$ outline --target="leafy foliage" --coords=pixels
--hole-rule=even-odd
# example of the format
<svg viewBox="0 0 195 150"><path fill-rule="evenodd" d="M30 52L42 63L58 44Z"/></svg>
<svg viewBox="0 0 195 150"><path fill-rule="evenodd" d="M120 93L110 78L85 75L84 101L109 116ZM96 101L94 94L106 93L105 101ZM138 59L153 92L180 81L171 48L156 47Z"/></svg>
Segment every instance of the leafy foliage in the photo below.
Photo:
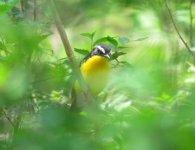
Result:
<svg viewBox="0 0 195 150"><path fill-rule="evenodd" d="M10 10L11 8L12 10L12 7L16 5L19 0L7 0L9 1L0 2L0 14L2 14Z"/></svg>
<svg viewBox="0 0 195 150"><path fill-rule="evenodd" d="M50 9L48 1L12 0L0 1L0 150L52 149L89 150L93 149L114 150L171 150L175 149L182 150L194 150L195 146L194 141L195 85L195 72L194 59L178 37L165 5L165 1L159 0L149 0L145 1L135 0L106 0L94 1L88 0L54 1L63 23L68 30L68 36L78 60L88 54L93 46L103 42L112 48L112 55L109 63L111 67L110 79L107 85L98 96L96 101L89 104L80 112L70 112L72 88L76 80L69 61L66 56L59 36L55 29L53 13ZM192 8L192 19L188 14L190 6L194 7L194 1L173 0L167 2L180 33L192 50L194 46L194 31L189 29L189 26L194 26L194 13Z"/></svg>

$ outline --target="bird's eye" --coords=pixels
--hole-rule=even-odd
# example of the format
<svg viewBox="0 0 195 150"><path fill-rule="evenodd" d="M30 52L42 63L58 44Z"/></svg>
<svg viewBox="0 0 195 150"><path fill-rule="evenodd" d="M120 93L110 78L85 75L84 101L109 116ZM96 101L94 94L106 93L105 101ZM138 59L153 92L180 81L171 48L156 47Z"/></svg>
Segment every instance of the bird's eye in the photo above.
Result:
<svg viewBox="0 0 195 150"><path fill-rule="evenodd" d="M105 54L105 51L101 49L98 49L98 53L101 54Z"/></svg>
<svg viewBox="0 0 195 150"><path fill-rule="evenodd" d="M91 55L97 55L104 56L108 54L109 56L110 54L110 49L100 45L96 45L93 50L92 49Z"/></svg>
<svg viewBox="0 0 195 150"><path fill-rule="evenodd" d="M98 53L101 54L105 54L105 49L100 46L97 46Z"/></svg>

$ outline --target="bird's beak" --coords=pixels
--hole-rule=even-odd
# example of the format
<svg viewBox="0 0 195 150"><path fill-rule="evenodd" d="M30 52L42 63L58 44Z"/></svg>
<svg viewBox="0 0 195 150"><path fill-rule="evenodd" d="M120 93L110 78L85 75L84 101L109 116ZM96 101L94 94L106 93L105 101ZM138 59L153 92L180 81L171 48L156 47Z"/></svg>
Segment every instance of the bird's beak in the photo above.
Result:
<svg viewBox="0 0 195 150"><path fill-rule="evenodd" d="M110 59L110 55L108 54L104 55L106 58Z"/></svg>

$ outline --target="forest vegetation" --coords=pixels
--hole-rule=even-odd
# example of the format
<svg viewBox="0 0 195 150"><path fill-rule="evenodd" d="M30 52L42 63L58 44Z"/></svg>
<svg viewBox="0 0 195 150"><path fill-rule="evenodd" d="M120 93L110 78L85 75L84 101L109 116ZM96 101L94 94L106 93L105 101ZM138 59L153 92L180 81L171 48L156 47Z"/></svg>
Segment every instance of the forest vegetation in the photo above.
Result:
<svg viewBox="0 0 195 150"><path fill-rule="evenodd" d="M121 150L195 150L195 46L195 0L189 0L40 0L0 0L0 150ZM79 71L79 63L91 50L93 46L100 43L105 43L113 50L109 64L111 68L109 80L106 86L95 99L90 96L86 97L87 102L80 111L74 112L70 111L71 103L71 94L77 80L85 93L89 94Z"/></svg>

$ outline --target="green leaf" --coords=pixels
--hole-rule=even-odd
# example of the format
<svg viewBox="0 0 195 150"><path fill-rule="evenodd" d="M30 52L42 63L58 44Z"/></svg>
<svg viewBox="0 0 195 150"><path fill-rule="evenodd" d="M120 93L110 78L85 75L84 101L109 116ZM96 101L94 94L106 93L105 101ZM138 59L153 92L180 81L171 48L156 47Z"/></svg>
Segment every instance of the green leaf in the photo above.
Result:
<svg viewBox="0 0 195 150"><path fill-rule="evenodd" d="M99 43L105 42L109 42L110 43L116 47L118 46L118 44L117 40L112 37L108 36L106 37L100 38L95 41L93 45L95 45Z"/></svg>
<svg viewBox="0 0 195 150"><path fill-rule="evenodd" d="M107 39L108 41L116 47L118 46L118 44L117 40L112 37L108 36Z"/></svg>
<svg viewBox="0 0 195 150"><path fill-rule="evenodd" d="M35 37L35 38L37 42L38 43L39 43L44 40L49 36L52 34L41 34L43 35L39 35Z"/></svg>
<svg viewBox="0 0 195 150"><path fill-rule="evenodd" d="M127 67L131 67L132 69L132 65L126 61L121 61L120 63Z"/></svg>
<svg viewBox="0 0 195 150"><path fill-rule="evenodd" d="M102 37L104 38L100 38L95 41L93 45L95 45L103 42L107 42L107 37Z"/></svg>
<svg viewBox="0 0 195 150"><path fill-rule="evenodd" d="M20 1L18 0L10 0L6 2L0 2L0 14L6 13L8 11Z"/></svg>
<svg viewBox="0 0 195 150"><path fill-rule="evenodd" d="M0 57L0 62L2 62L6 60L6 57Z"/></svg>
<svg viewBox="0 0 195 150"><path fill-rule="evenodd" d="M121 44L124 45L128 43L129 41L130 40L126 37L121 37L118 39Z"/></svg>
<svg viewBox="0 0 195 150"><path fill-rule="evenodd" d="M117 52L117 56L125 55L127 53L121 52Z"/></svg>
<svg viewBox="0 0 195 150"><path fill-rule="evenodd" d="M119 49L125 49L130 47L124 46L120 46L116 48Z"/></svg>
<svg viewBox="0 0 195 150"><path fill-rule="evenodd" d="M95 32L91 33L83 33L79 34L82 35L82 36L90 38L92 40L94 38L95 34Z"/></svg>
<svg viewBox="0 0 195 150"><path fill-rule="evenodd" d="M2 14L6 12L12 8L8 6L9 5L3 4L4 5L0 4L0 14Z"/></svg>
<svg viewBox="0 0 195 150"><path fill-rule="evenodd" d="M0 49L5 50L6 48L6 47L3 42L0 41Z"/></svg>
<svg viewBox="0 0 195 150"><path fill-rule="evenodd" d="M82 49L74 48L74 52L75 51L80 54L85 55L85 56L89 54L89 51L87 50Z"/></svg>
<svg viewBox="0 0 195 150"><path fill-rule="evenodd" d="M112 60L116 59L120 56L127 54L123 52L116 52L113 54L112 55L110 59Z"/></svg>
<svg viewBox="0 0 195 150"><path fill-rule="evenodd" d="M148 39L148 37L143 37L139 38L132 41L142 41Z"/></svg>

